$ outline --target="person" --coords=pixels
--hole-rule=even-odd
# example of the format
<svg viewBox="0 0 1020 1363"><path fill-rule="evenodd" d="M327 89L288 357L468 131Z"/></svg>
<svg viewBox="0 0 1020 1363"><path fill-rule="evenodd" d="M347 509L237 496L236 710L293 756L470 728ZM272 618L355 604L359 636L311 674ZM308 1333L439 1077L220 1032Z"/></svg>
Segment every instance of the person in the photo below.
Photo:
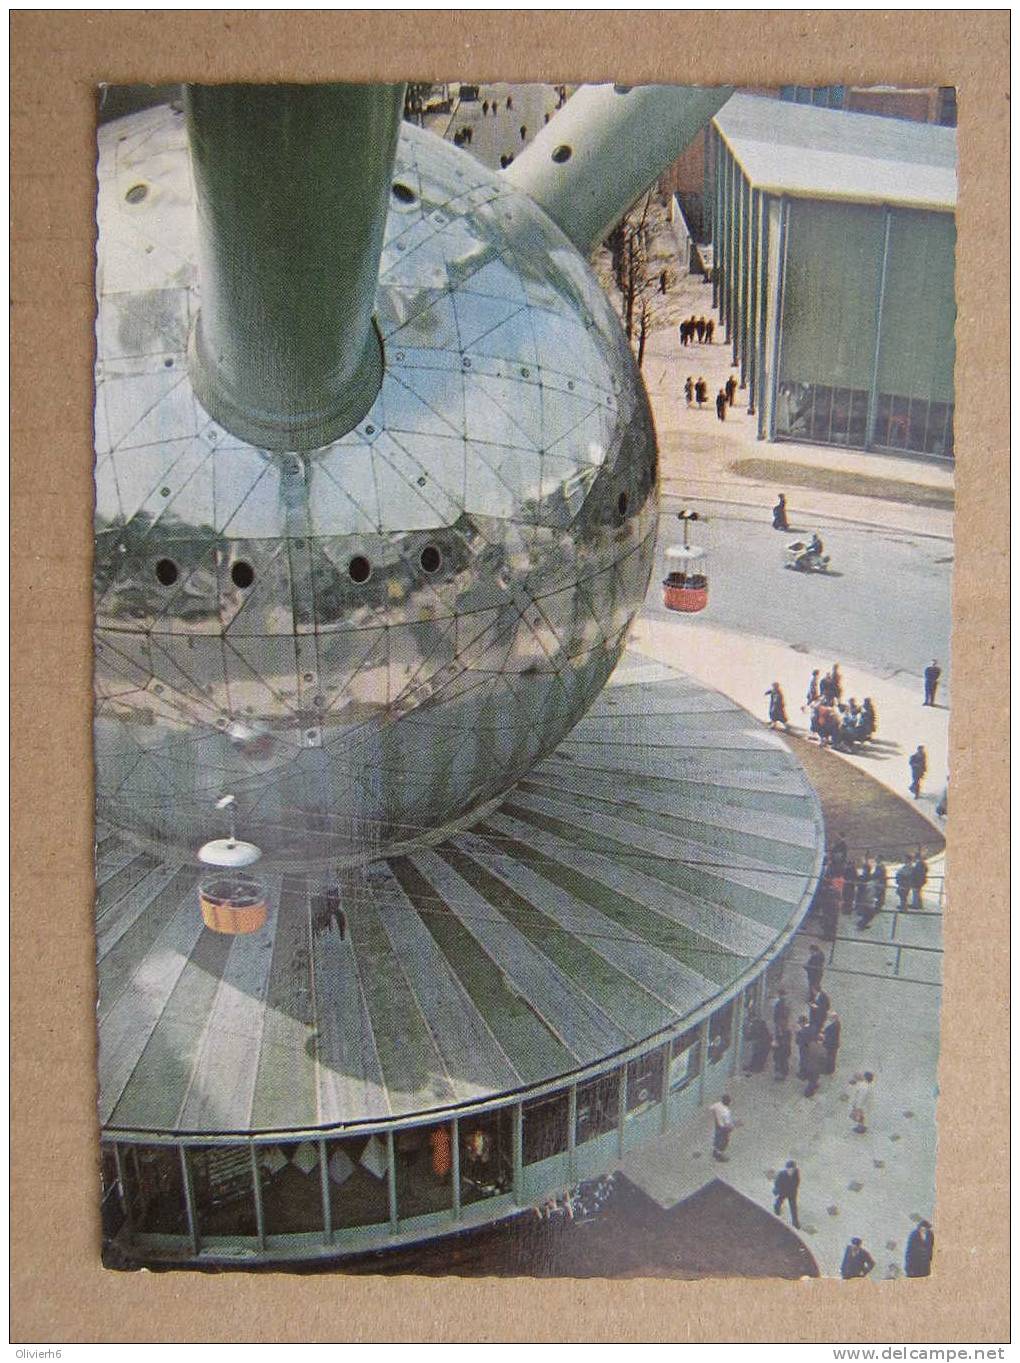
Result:
<svg viewBox="0 0 1020 1363"><path fill-rule="evenodd" d="M691 407L694 397L694 382L692 377L688 376L684 385L684 392L687 409Z"/></svg>
<svg viewBox="0 0 1020 1363"><path fill-rule="evenodd" d="M856 1134L864 1134L867 1129L867 1124L873 1099L874 1074L868 1070L855 1075L850 1084L850 1118L854 1124L853 1129Z"/></svg>
<svg viewBox="0 0 1020 1363"><path fill-rule="evenodd" d="M924 706L934 706L937 687L941 674L941 670L937 661L933 659L931 663L925 668L923 676L924 682Z"/></svg>
<svg viewBox="0 0 1020 1363"><path fill-rule="evenodd" d="M922 1219L908 1237L905 1252L905 1275L909 1277L921 1277L930 1275L934 1244L934 1233L930 1222Z"/></svg>
<svg viewBox="0 0 1020 1363"><path fill-rule="evenodd" d="M888 872L886 864L883 858L879 856L876 861L875 868L872 877L875 887L874 915L883 910L886 898L888 885Z"/></svg>
<svg viewBox="0 0 1020 1363"><path fill-rule="evenodd" d="M821 678L819 682L819 698L826 706L833 706L836 700L835 689L833 679L830 673L826 673Z"/></svg>
<svg viewBox="0 0 1020 1363"><path fill-rule="evenodd" d="M798 1066L798 1079L807 1079L807 1068L806 1064L808 1047L813 1039L814 1034L809 1024L807 1016L803 1015L798 1020L798 1028L795 1039L798 1050L799 1061Z"/></svg>
<svg viewBox="0 0 1020 1363"><path fill-rule="evenodd" d="M482 110L483 116L487 116L489 111L489 101L485 98L482 103Z"/></svg>
<svg viewBox="0 0 1020 1363"><path fill-rule="evenodd" d="M713 344L714 326L714 320L710 318L705 321L704 340L706 344Z"/></svg>
<svg viewBox="0 0 1020 1363"><path fill-rule="evenodd" d="M847 864L848 856L848 846L845 837L842 833L838 833L830 854L830 861L834 870L843 870Z"/></svg>
<svg viewBox="0 0 1020 1363"><path fill-rule="evenodd" d="M724 390L728 404L731 408L734 404L735 396L738 386L738 380L735 374L731 374L725 383Z"/></svg>
<svg viewBox="0 0 1020 1363"><path fill-rule="evenodd" d="M928 878L928 867L919 848L910 866L910 889L911 893L910 908L916 910L923 910L922 892Z"/></svg>
<svg viewBox="0 0 1020 1363"><path fill-rule="evenodd" d="M841 1023L836 1011L830 1011L820 1037L825 1051L825 1066L823 1072L830 1075L834 1074L841 1038Z"/></svg>
<svg viewBox="0 0 1020 1363"><path fill-rule="evenodd" d="M513 105L512 96L508 95L506 99L506 107L507 111L511 111L513 109Z"/></svg>
<svg viewBox="0 0 1020 1363"><path fill-rule="evenodd" d="M873 703L870 697L865 697L861 709L861 728L862 742L873 738L877 730L877 717Z"/></svg>
<svg viewBox="0 0 1020 1363"><path fill-rule="evenodd" d="M786 498L784 492L778 495L778 501L772 510L772 522L773 528L782 531L788 532L790 528L787 517Z"/></svg>
<svg viewBox="0 0 1020 1363"><path fill-rule="evenodd" d="M699 344L704 342L705 332L706 320L703 316L695 319L695 328L697 339Z"/></svg>
<svg viewBox="0 0 1020 1363"><path fill-rule="evenodd" d="M773 1005L773 1025L776 1032L789 1028L790 1016L789 1007L785 989L779 989Z"/></svg>
<svg viewBox="0 0 1020 1363"><path fill-rule="evenodd" d="M326 892L325 901L327 924L331 923L336 926L340 940L345 940L346 934L346 917L341 907L341 899L339 887L333 883Z"/></svg>
<svg viewBox="0 0 1020 1363"><path fill-rule="evenodd" d="M806 695L806 706L811 707L817 703L820 697L819 688L819 678L820 674L818 669L814 669L811 674Z"/></svg>
<svg viewBox="0 0 1020 1363"><path fill-rule="evenodd" d="M820 1076L826 1071L827 1055L817 1030L815 1030L805 1050L804 1061L804 1076L807 1082L804 1092L804 1097L813 1097L819 1088Z"/></svg>
<svg viewBox="0 0 1020 1363"><path fill-rule="evenodd" d="M812 996L809 1002L809 1025L813 1033L819 1034L824 1026L829 1009L831 1001L826 992L819 988Z"/></svg>
<svg viewBox="0 0 1020 1363"><path fill-rule="evenodd" d="M732 1098L727 1094L723 1094L721 1100L711 1104L709 1109L713 1116L714 1125L713 1144L713 1158L720 1162L724 1162L729 1158L725 1153L733 1129L735 1125L731 1108Z"/></svg>
<svg viewBox="0 0 1020 1363"><path fill-rule="evenodd" d="M773 1045L773 1063L775 1080L784 1080L788 1077L792 1043L792 1035L788 1025L777 1027Z"/></svg>
<svg viewBox="0 0 1020 1363"><path fill-rule="evenodd" d="M792 1227L800 1229L797 1204L800 1181L800 1172L794 1160L789 1160L776 1176L773 1185L774 1202L773 1207L775 1215L780 1216L784 1201L789 1205Z"/></svg>
<svg viewBox="0 0 1020 1363"><path fill-rule="evenodd" d="M878 877L878 864L870 868L867 878L863 883L859 884L856 905L858 915L857 930L866 930L871 924L878 911L879 884Z"/></svg>
<svg viewBox="0 0 1020 1363"><path fill-rule="evenodd" d="M750 1049L750 1054L744 1074L760 1073L765 1067L772 1045L772 1037L766 1022L756 1014L752 1014L748 1020L746 1031L746 1039Z"/></svg>
<svg viewBox="0 0 1020 1363"><path fill-rule="evenodd" d="M664 269L660 272L659 281L659 292L664 295L667 293L668 283L668 273L666 269Z"/></svg>
<svg viewBox="0 0 1020 1363"><path fill-rule="evenodd" d="M825 954L816 944L812 944L804 967L807 977L808 997L809 999L820 990L825 964Z"/></svg>
<svg viewBox="0 0 1020 1363"><path fill-rule="evenodd" d="M451 1140L448 1126L444 1123L432 1128L430 1135L431 1158L433 1172L437 1179L444 1181L450 1174L452 1167L452 1155Z"/></svg>
<svg viewBox="0 0 1020 1363"><path fill-rule="evenodd" d="M858 870L855 863L851 858L847 863L844 869L844 877L842 911L844 915L852 914L856 898L858 878Z"/></svg>
<svg viewBox="0 0 1020 1363"><path fill-rule="evenodd" d="M717 418L721 421L725 422L726 416L727 402L725 390L720 388L716 398L716 408Z"/></svg>
<svg viewBox="0 0 1020 1363"><path fill-rule="evenodd" d="M868 896L868 888L874 869L870 859L870 850L868 850L858 873L855 890L854 905L854 911L861 914L864 903Z"/></svg>
<svg viewBox="0 0 1020 1363"><path fill-rule="evenodd" d="M906 857L897 870L895 876L896 891L898 899L900 912L906 912L908 908L908 900L911 888L912 872L912 862Z"/></svg>
<svg viewBox="0 0 1020 1363"><path fill-rule="evenodd" d="M699 377L695 385L695 395L698 408L702 408L707 400L707 384L703 377Z"/></svg>
<svg viewBox="0 0 1020 1363"><path fill-rule="evenodd" d="M679 337L681 346L687 346L690 340L689 323L685 320L680 323L679 330Z"/></svg>
<svg viewBox="0 0 1020 1363"><path fill-rule="evenodd" d="M809 566L819 565L823 552L823 543L817 533L813 531L811 539L797 557L797 563ZM838 700L839 696L837 692L833 696L833 700Z"/></svg>
<svg viewBox="0 0 1020 1363"><path fill-rule="evenodd" d="M842 698L843 685L839 662L835 662L832 667L830 675L832 683L834 701L839 702ZM817 544L817 553L822 554L822 542L815 532L814 539Z"/></svg>
<svg viewBox="0 0 1020 1363"><path fill-rule="evenodd" d="M919 798L922 782L927 770L927 757L923 745L919 745L908 761L911 773L910 791L915 799Z"/></svg>
<svg viewBox="0 0 1020 1363"><path fill-rule="evenodd" d="M522 124L519 129L521 141L526 141L527 130L526 125Z"/></svg>
<svg viewBox="0 0 1020 1363"><path fill-rule="evenodd" d="M872 1272L875 1266L874 1259L863 1245L860 1237L854 1237L846 1248L841 1265L841 1275L843 1279L863 1278Z"/></svg>
<svg viewBox="0 0 1020 1363"><path fill-rule="evenodd" d="M769 699L768 723L770 728L774 728L778 725L782 725L789 732L789 726L785 706L785 699L778 681L774 681L771 687L765 694Z"/></svg>

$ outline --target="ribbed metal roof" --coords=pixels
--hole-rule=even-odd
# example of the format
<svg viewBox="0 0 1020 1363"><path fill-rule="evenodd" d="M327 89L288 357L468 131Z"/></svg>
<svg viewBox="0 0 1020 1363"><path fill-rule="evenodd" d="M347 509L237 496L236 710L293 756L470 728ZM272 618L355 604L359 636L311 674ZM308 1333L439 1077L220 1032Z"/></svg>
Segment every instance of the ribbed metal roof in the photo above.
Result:
<svg viewBox="0 0 1020 1363"><path fill-rule="evenodd" d="M111 837L99 840L97 904L101 1113L104 1126L125 1131L243 1132L377 1121L484 1100L583 1070L684 1022L767 961L802 918L816 882L820 844L818 805L800 765L781 741L725 698L666 668L627 654L596 704L565 741L482 822L434 847L373 863L346 898L347 936L317 915L318 888L303 873L266 871L270 915L261 931L231 938L204 928L196 895L200 868L162 862Z"/></svg>
<svg viewBox="0 0 1020 1363"><path fill-rule="evenodd" d="M956 129L894 118L819 108L772 98L735 94L716 116L713 123L754 188L777 194L870 203L882 203L940 211L953 211L957 197Z"/></svg>

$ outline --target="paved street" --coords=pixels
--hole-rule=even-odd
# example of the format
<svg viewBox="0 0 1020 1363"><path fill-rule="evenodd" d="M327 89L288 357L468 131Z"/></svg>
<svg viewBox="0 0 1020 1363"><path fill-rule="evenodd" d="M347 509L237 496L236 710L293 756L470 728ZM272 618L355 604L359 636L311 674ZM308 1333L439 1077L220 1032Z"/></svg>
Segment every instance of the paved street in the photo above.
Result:
<svg viewBox="0 0 1020 1363"><path fill-rule="evenodd" d="M830 661L857 661L880 677L898 677L908 686L913 678L920 695L922 669L936 656L944 670L938 699L948 701L952 545L938 539L843 521L797 515L797 499L790 493L791 533L774 532L767 510L664 498L657 567L645 613L666 616L658 585L666 571L666 546L682 542L682 528L674 513L685 504L707 516L706 523L692 526L694 541L709 550L710 602L704 614L689 618L689 629L722 628L780 640L798 650L831 655ZM785 544L817 528L832 559L832 571L825 575L794 572L785 567Z"/></svg>
<svg viewBox="0 0 1020 1363"><path fill-rule="evenodd" d="M503 82L480 86L477 101L460 101L446 135L451 141L455 133L467 127L472 128L472 139L467 149L482 163L494 170L500 170L500 155L518 154L526 144L544 125L546 112L551 116L556 107L556 93L551 85L510 85ZM483 114L483 101L495 104L497 112ZM513 108L507 111L506 100L512 98ZM527 130L523 139L521 135L522 126Z"/></svg>

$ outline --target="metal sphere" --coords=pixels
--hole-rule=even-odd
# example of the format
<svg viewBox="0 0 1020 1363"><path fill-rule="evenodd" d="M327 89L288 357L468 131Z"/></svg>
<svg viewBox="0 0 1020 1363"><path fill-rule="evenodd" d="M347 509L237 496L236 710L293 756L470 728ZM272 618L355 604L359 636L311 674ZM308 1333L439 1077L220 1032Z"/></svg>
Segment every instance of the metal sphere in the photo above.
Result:
<svg viewBox="0 0 1020 1363"><path fill-rule="evenodd" d="M211 420L194 395L188 372L188 343L197 312L194 213L184 119L170 106L111 123L100 131L96 434L96 775L99 818L130 836L191 852L220 830L215 804L227 791L236 797L238 831L284 864L368 858L474 818L552 749L592 703L619 657L651 572L657 515L655 438L645 392L620 325L584 259L537 207L463 152L406 124L401 135L374 313L386 356L382 388L367 418L340 440L304 455L254 449ZM272 319L262 319L251 345L272 347Z"/></svg>

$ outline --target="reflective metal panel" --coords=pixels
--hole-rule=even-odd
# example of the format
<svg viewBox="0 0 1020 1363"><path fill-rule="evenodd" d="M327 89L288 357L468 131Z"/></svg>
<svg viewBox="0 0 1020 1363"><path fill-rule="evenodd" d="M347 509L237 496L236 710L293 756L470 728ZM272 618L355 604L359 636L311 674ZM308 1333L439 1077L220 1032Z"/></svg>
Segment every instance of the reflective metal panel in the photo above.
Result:
<svg viewBox="0 0 1020 1363"><path fill-rule="evenodd" d="M410 126L402 128L375 308L387 368L378 400L359 426L329 446L304 454L256 450L213 422L193 395L186 352L200 304L195 281L192 195L183 116L171 106L110 123L100 132L96 433L96 767L99 816L127 834L191 852L217 830L216 799L235 794L239 830L283 861L365 859L458 820L497 797L554 747L590 705L618 658L651 571L656 519L654 431L644 390L618 321L583 259L532 203L458 149Z"/></svg>

